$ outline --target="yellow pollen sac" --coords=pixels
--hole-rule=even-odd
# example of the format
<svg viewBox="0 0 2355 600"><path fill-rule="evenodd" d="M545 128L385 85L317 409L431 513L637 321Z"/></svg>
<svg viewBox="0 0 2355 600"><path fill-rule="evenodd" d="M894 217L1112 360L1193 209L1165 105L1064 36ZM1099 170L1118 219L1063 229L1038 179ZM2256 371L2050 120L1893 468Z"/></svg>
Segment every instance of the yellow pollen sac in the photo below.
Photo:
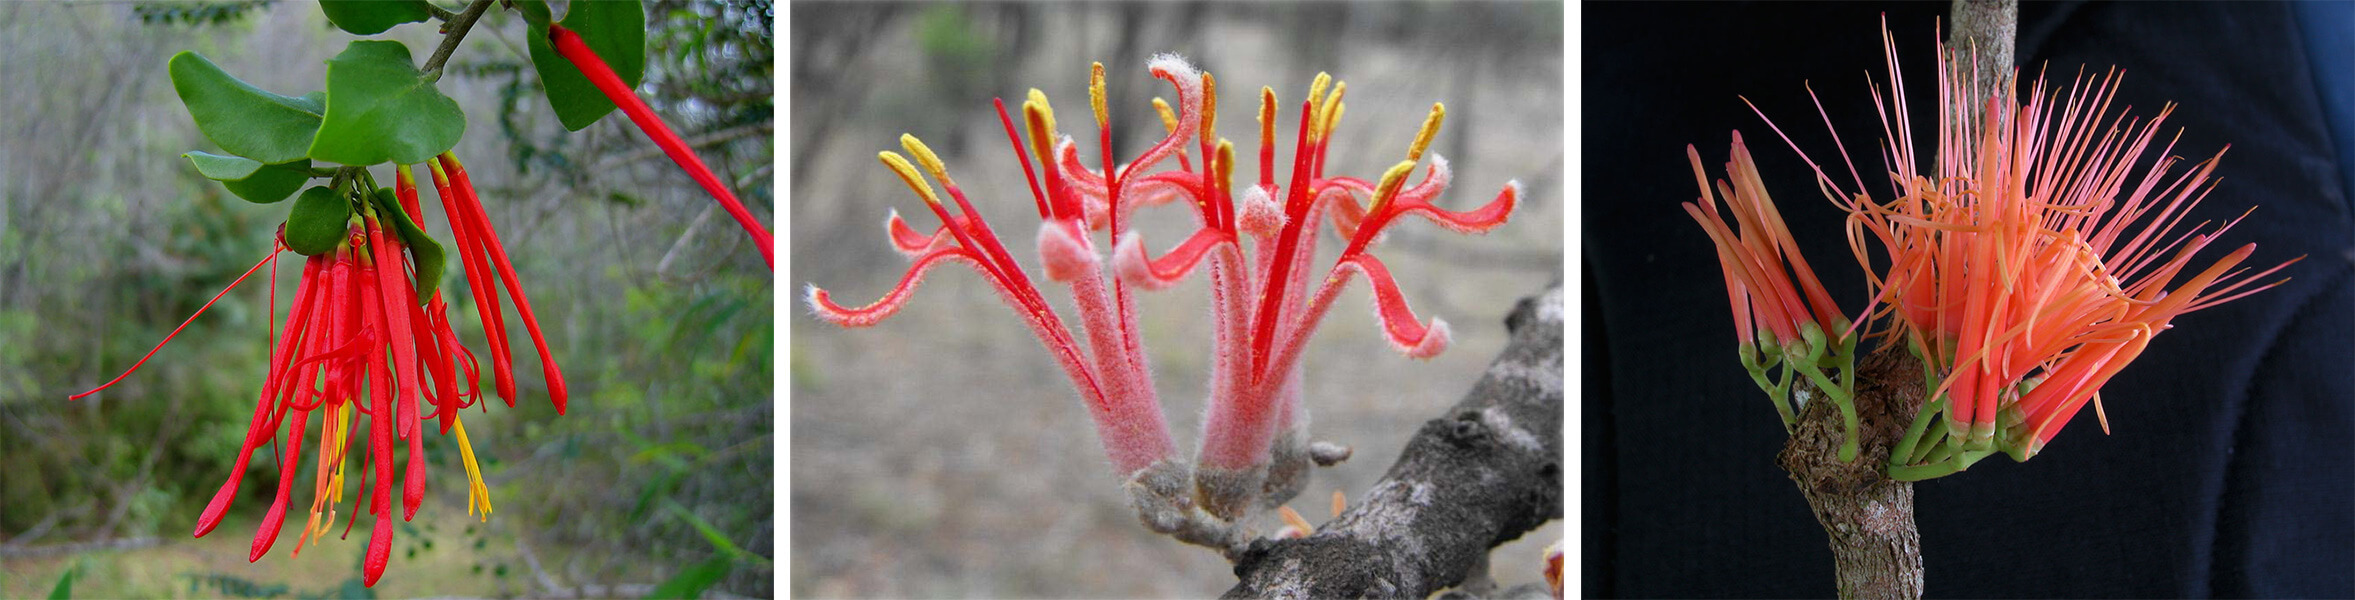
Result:
<svg viewBox="0 0 2355 600"><path fill-rule="evenodd" d="M1415 139L1410 147L1407 160L1412 161L1419 160L1440 128L1445 116L1444 103L1434 103Z"/></svg>
<svg viewBox="0 0 2355 600"><path fill-rule="evenodd" d="M1321 102L1332 82L1332 78L1327 72L1321 72L1313 79L1307 100L1309 104L1307 114L1301 116L1311 125L1308 129L1308 137L1311 142L1321 140L1321 134L1316 125L1322 122L1323 106Z"/></svg>
<svg viewBox="0 0 2355 600"><path fill-rule="evenodd" d="M1089 89L1091 107L1099 127L1108 128L1108 114L1104 68L1100 62L1092 63Z"/></svg>
<svg viewBox="0 0 2355 600"><path fill-rule="evenodd" d="M1336 81L1331 91L1319 105L1319 117L1315 126L1320 130L1314 135L1319 139L1324 139L1330 136L1337 121L1342 99L1346 89L1346 81Z"/></svg>
<svg viewBox="0 0 2355 600"><path fill-rule="evenodd" d="M954 183L946 172L944 163L919 139L910 134L903 134L900 141L904 149L914 156L921 165L946 187L954 187Z"/></svg>
<svg viewBox="0 0 2355 600"><path fill-rule="evenodd" d="M1215 163L1215 180L1221 189L1231 189L1232 181L1232 172L1234 157L1234 146L1231 141L1221 138L1217 147L1217 158Z"/></svg>
<svg viewBox="0 0 2355 600"><path fill-rule="evenodd" d="M1174 133L1178 127L1178 123L1176 115L1164 99L1157 97L1151 101L1165 128L1165 133Z"/></svg>
<svg viewBox="0 0 2355 600"><path fill-rule="evenodd" d="M1047 105L1043 94L1034 89L1032 99L1024 103L1025 120L1032 149L1043 163L1053 164L1052 152L1056 129L1054 117L1051 108Z"/></svg>
<svg viewBox="0 0 2355 600"><path fill-rule="evenodd" d="M1262 90L1258 120L1261 134L1260 139L1263 148L1273 146L1275 134L1274 130L1276 113L1275 105L1277 100L1271 86L1263 86Z"/></svg>
<svg viewBox="0 0 2355 600"><path fill-rule="evenodd" d="M1408 175L1410 175L1416 163L1412 160L1399 162L1386 171L1380 180L1367 212L1369 218L1383 209L1388 201L1398 193Z"/></svg>
<svg viewBox="0 0 2355 600"><path fill-rule="evenodd" d="M919 193L923 200L930 204L938 205L940 201L930 185L917 173L916 168L903 157L897 153L889 151L883 151L878 154L879 159L888 167L892 169L909 187Z"/></svg>
<svg viewBox="0 0 2355 600"><path fill-rule="evenodd" d="M1215 78L1207 71L1201 73L1201 79L1204 97L1202 109L1200 139L1217 139L1215 131L1217 100Z"/></svg>
<svg viewBox="0 0 2355 600"><path fill-rule="evenodd" d="M479 503L480 509L480 521L486 522L492 508L487 488L482 479L479 467L461 419L454 419L453 426L457 442L469 481L469 514L476 514L475 509Z"/></svg>

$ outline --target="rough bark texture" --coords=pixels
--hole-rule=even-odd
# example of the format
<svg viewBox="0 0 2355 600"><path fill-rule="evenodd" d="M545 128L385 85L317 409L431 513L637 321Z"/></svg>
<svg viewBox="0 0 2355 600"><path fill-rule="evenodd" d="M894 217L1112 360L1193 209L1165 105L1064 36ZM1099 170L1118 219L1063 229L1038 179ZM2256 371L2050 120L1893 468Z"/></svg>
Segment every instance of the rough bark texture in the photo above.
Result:
<svg viewBox="0 0 2355 600"><path fill-rule="evenodd" d="M2018 0L1954 0L1950 15L1954 23L1946 45L1968 57L1975 49L1978 60L1976 74L1982 93L1989 93L2002 89L2012 75L2017 35Z"/></svg>
<svg viewBox="0 0 2355 600"><path fill-rule="evenodd" d="M1561 467L1563 295L1559 282L1537 296L1523 299L1506 321L1512 340L1469 394L1442 417L1425 423L1387 474L1341 515L1304 538L1254 541L1237 558L1234 571L1241 581L1224 594L1228 598L1289 598L1428 597L1435 591L1484 577L1488 550L1561 516L1563 472Z"/></svg>
<svg viewBox="0 0 2355 600"><path fill-rule="evenodd" d="M1845 434L1838 406L1828 401L1809 401L1802 407L1796 430L1777 460L1797 484L1828 535L1836 566L1837 591L1842 598L1920 598L1924 584L1912 484L1889 480L1884 473L1891 452L1919 410L1924 393L1920 364L1910 357L1889 351L1866 356L1859 366L1855 391L1859 422L1860 446L1855 461L1840 462L1837 451ZM1793 395L1811 400L1823 398L1821 392L1803 381Z"/></svg>

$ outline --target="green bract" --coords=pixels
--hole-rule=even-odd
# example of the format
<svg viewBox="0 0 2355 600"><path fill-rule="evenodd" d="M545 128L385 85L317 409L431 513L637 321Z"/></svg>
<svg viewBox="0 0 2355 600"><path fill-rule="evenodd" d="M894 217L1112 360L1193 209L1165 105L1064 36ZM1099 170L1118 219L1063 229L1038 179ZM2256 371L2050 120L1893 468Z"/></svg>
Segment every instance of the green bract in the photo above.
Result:
<svg viewBox="0 0 2355 600"><path fill-rule="evenodd" d="M340 29L356 35L372 35L380 33L400 24L426 21L431 16L424 0L319 0L321 9L328 19Z"/></svg>
<svg viewBox="0 0 2355 600"><path fill-rule="evenodd" d="M384 217L380 220L391 227L408 247L416 269L415 286L418 304L426 304L433 298L445 267L444 251L441 245L427 234L402 208L393 189L379 189L375 195L374 203L379 214Z"/></svg>
<svg viewBox="0 0 2355 600"><path fill-rule="evenodd" d="M333 251L344 238L351 215L350 206L342 194L326 186L314 186L302 191L290 212L284 227L284 237L287 248L305 256L313 256Z"/></svg>
<svg viewBox="0 0 2355 600"><path fill-rule="evenodd" d="M399 42L364 40L350 43L345 50L327 63L327 105L324 120L309 148L310 158L349 165L370 165L389 162L418 164L454 147L463 133L466 119L456 102L439 92L428 77L414 67L409 49Z"/></svg>
<svg viewBox="0 0 2355 600"><path fill-rule="evenodd" d="M236 79L202 56L191 52L182 52L170 59L168 69L175 90L189 111L200 132L227 152L262 163L277 164L304 158L315 134L321 127L323 107L311 97L295 98L268 92Z"/></svg>
<svg viewBox="0 0 2355 600"><path fill-rule="evenodd" d="M577 131L591 125L616 108L572 63L556 53L547 35L550 16L545 2L535 0L518 3L531 30L527 36L530 56L545 89L545 94L560 121L568 130ZM644 69L645 23L644 10L639 0L624 1L572 2L561 24L578 34L586 45L602 58L615 73L632 87L640 83Z"/></svg>

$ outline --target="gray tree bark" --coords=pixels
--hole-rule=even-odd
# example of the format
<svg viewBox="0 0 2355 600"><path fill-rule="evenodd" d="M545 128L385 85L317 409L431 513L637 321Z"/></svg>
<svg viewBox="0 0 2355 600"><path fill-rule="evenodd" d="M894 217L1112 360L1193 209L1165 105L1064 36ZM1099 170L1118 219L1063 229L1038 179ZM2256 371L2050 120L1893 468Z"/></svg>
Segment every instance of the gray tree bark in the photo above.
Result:
<svg viewBox="0 0 2355 600"><path fill-rule="evenodd" d="M1228 598L1292 598L1427 597L1437 590L1485 579L1488 550L1562 516L1563 320L1563 291L1558 281L1546 291L1522 300L1506 321L1512 340L1461 402L1420 429L1385 476L1342 514L1303 538L1253 541L1236 559L1235 572L1241 581L1223 595Z"/></svg>

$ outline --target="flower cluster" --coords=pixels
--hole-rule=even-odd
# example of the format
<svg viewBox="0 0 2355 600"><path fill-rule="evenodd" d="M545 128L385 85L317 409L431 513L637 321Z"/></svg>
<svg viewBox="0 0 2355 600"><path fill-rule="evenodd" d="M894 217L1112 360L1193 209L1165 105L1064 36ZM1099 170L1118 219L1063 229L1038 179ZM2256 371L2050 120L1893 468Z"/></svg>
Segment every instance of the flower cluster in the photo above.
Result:
<svg viewBox="0 0 2355 600"><path fill-rule="evenodd" d="M1971 58L1941 47L1938 147L1932 172L1920 173L1892 41L1883 34L1891 69L1884 132L1893 194L1886 202L1870 197L1851 163L1852 191L1809 161L1826 195L1847 212L1851 248L1869 276L1867 320L1886 319L1883 348L1904 347L1923 362L1929 398L1890 458L1890 477L1914 481L1951 474L1999 450L2022 462L2035 455L2089 402L2100 412L2100 387L2121 371L2176 317L2279 285L2256 283L2296 260L2257 271L2241 267L2256 247L2247 243L2201 269L2192 259L2238 222L2183 224L2184 218L2213 188L2212 174L2224 151L2178 174L2171 139L2147 168L2138 169L2173 106L2146 122L2109 111L2121 78L2114 73L2075 81L2066 91L2036 83L2023 104L2014 82L1987 91L1974 79ZM1724 258L1746 346L1751 325L1742 310L1746 289L1760 317L1756 326L1786 340L1796 306L1761 262L1775 264L1787 247L1815 302L1820 293L1765 197L1737 133L1734 172L1762 206L1743 225L1759 224L1776 243L1743 245L1703 219ZM1867 246L1877 241L1886 269L1876 274Z"/></svg>
<svg viewBox="0 0 2355 600"><path fill-rule="evenodd" d="M309 252L281 335L273 327L271 360L249 429L227 480L200 515L193 535L201 538L217 526L233 503L255 451L284 435L275 498L254 537L248 561L258 561L273 545L283 528L310 418L321 417L310 515L294 550L297 554L309 539L329 535L344 497L348 446L364 435L362 486L347 519L346 536L363 509L376 517L363 563L365 585L375 584L391 557L393 491L399 486L402 520L412 520L426 494L425 426L453 437L467 473L469 512L486 518L493 509L460 414L483 399L479 361L458 339L438 287L443 251L417 225L422 213L417 188L407 166L397 166L394 189L352 189L374 185L358 179L306 191L289 223L315 218L342 225L340 237L322 240L301 239L302 227L283 228L272 252L190 317L190 322L265 264L270 265L271 303L275 314L277 264L281 251ZM551 400L561 415L565 406L565 386L513 270L458 159L446 153L428 164L453 230L491 350L495 393L512 406L516 391L496 286L503 282L540 355ZM74 398L88 397L124 379L148 359L144 357L121 376ZM406 445L405 458L396 477L396 445Z"/></svg>
<svg viewBox="0 0 2355 600"><path fill-rule="evenodd" d="M885 222L889 240L914 263L896 287L870 306L838 306L827 291L811 286L806 300L820 318L844 326L871 326L902 308L927 269L949 262L967 263L985 277L1046 346L1089 408L1106 450L1147 526L1192 542L1224 547L1238 541L1232 524L1251 510L1279 505L1299 491L1309 462L1337 462L1347 450L1307 443L1299 361L1306 342L1349 280L1362 275L1372 287L1376 314L1390 343L1411 357L1430 357L1446 347L1448 326L1435 318L1427 326L1411 311L1384 264L1369 252L1382 232L1404 215L1420 216L1452 230L1481 233L1506 221L1521 192L1510 182L1493 202L1467 212L1444 211L1431 203L1450 182L1447 161L1434 154L1422 182L1407 182L1444 118L1444 107L1435 104L1403 159L1374 181L1325 173L1347 85L1320 73L1302 104L1288 180L1276 181L1277 99L1271 87L1259 90L1259 183L1236 190L1234 143L1217 135L1217 80L1171 54L1152 59L1148 72L1173 86L1178 103L1154 99L1166 136L1124 166L1114 160L1101 63L1092 69L1090 96L1101 151L1097 168L1086 167L1072 138L1060 134L1048 98L1034 88L1022 106L1022 127L997 103L1002 124L1020 160L1041 222L1035 238L1044 277L1069 286L1088 339L1084 347L1070 332L930 149L911 135L901 137L909 158L886 150L879 158L911 187L943 224L926 234L893 213ZM1129 287L1163 290L1206 265L1210 273L1214 321L1213 380L1206 423L1194 465L1177 457L1152 384ZM1189 208L1200 227L1168 251L1154 257L1129 223L1140 208L1179 202ZM1329 268L1314 270L1319 224L1328 220L1345 247ZM1111 241L1111 277L1093 232L1100 229ZM929 173L949 194L946 203L922 176ZM1147 172L1174 156L1178 169Z"/></svg>

